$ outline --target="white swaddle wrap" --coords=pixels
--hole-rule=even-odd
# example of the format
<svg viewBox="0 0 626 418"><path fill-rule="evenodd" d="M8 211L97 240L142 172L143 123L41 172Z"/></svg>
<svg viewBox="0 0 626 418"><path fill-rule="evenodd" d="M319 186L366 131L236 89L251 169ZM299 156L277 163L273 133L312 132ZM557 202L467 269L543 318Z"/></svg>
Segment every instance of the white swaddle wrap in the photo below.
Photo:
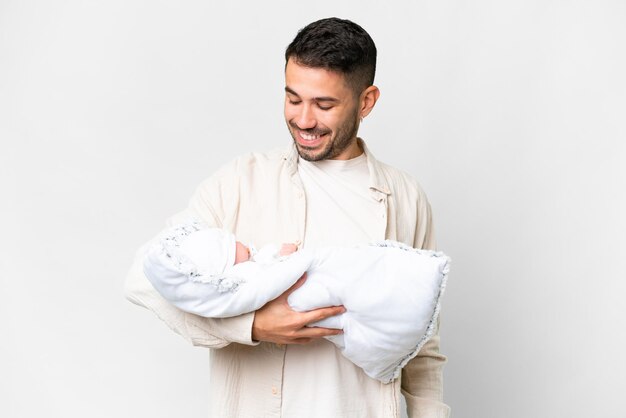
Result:
<svg viewBox="0 0 626 418"><path fill-rule="evenodd" d="M278 257L278 247L269 246L253 252L253 260L216 269L210 253L217 254L216 245L230 245L231 239L222 235L223 230L207 229L194 222L174 227L156 239L144 258L144 272L157 291L172 304L185 311L206 317L231 317L256 310L277 297L294 284L307 271L307 281L290 295L288 301L293 310L305 311L328 306L344 305L346 312L310 325L344 329L344 334L325 338L336 344L344 356L363 369L368 376L387 383L398 377L401 369L419 350L434 332L449 268L449 258L440 252L418 250L394 241L388 241L355 247L328 247L313 251L301 250L289 256Z"/></svg>

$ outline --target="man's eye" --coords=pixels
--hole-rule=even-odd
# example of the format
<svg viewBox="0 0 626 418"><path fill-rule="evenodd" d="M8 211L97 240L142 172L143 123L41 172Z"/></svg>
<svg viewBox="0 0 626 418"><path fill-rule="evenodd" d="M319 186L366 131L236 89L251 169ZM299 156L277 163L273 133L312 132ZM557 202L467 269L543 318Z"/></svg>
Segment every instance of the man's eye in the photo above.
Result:
<svg viewBox="0 0 626 418"><path fill-rule="evenodd" d="M293 105L297 105L301 103L301 101L299 101L289 100L289 103Z"/></svg>
<svg viewBox="0 0 626 418"><path fill-rule="evenodd" d="M333 106L324 106L318 105L318 108L321 110L326 111L332 109Z"/></svg>

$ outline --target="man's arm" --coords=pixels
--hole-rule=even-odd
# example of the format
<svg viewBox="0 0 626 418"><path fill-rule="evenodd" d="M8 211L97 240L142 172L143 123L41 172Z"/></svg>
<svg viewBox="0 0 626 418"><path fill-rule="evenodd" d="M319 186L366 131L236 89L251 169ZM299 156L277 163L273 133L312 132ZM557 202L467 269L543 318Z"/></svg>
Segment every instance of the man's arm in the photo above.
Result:
<svg viewBox="0 0 626 418"><path fill-rule="evenodd" d="M443 403L443 385L442 368L447 360L445 356L439 353L439 332L437 327L437 331L433 336L422 348L416 357L409 362L402 370L401 386L407 405L408 416L414 418L448 418L451 409Z"/></svg>
<svg viewBox="0 0 626 418"><path fill-rule="evenodd" d="M217 319L205 318L179 310L162 297L154 288L145 275L143 269L143 260L149 244L145 244L138 250L131 268L127 276L125 286L125 295L128 300L151 311L174 331L182 336L194 345L215 348L221 348L232 342L250 345L259 344L252 340L251 332L254 313L250 313L234 317ZM192 211L187 210L172 217L168 222L168 226L178 223L195 215ZM210 217L204 216L202 220L211 222Z"/></svg>
<svg viewBox="0 0 626 418"><path fill-rule="evenodd" d="M303 313L293 311L286 302L286 298L302 281L274 300L269 302L257 311L229 318L206 318L179 310L162 297L154 288L143 272L143 260L148 244L144 244L137 253L125 283L125 294L127 299L150 310L173 330L195 345L213 348L221 348L233 342L249 345L255 345L262 341L300 344L308 342L312 339L337 334L340 330L321 328L305 328L307 324L344 312L343 307L329 307ZM238 207L237 195L232 193L238 187L228 187L227 180L236 177L231 165L226 167L202 183L192 198L188 209L170 218L167 223L167 228L191 218L199 220L208 227L223 227L223 219Z"/></svg>
<svg viewBox="0 0 626 418"><path fill-rule="evenodd" d="M438 319L436 332L432 337L422 348L416 357L411 360L402 370L401 381L401 388L406 400L408 416L412 418L448 418L451 409L443 403L443 382L442 369L447 360L439 351L439 321ZM431 208L424 196L419 206L418 215L418 220L413 247L434 250L436 246L432 222Z"/></svg>
<svg viewBox="0 0 626 418"><path fill-rule="evenodd" d="M148 280L143 271L143 260L148 243L137 252L132 266L127 276L125 287L125 294L128 300L138 305L149 309L169 327L194 345L215 348L221 348L233 342L249 345L259 344L252 340L251 334L254 312L228 318L206 318L182 311L172 305L159 294ZM223 222L229 207L236 206L237 195L233 193L232 179L237 178L233 170L235 166L231 163L224 166L213 175L201 183L190 200L188 208L170 218L166 224L167 228L190 219L198 220L208 227L223 227Z"/></svg>
<svg viewBox="0 0 626 418"><path fill-rule="evenodd" d="M221 348L232 342L251 345L264 341L286 344L304 344L314 339L341 333L341 330L323 328L319 327L309 328L305 325L345 312L344 307L329 307L301 313L291 309L287 302L288 295L304 283L304 277L276 299L269 302L256 312L227 318L206 318L178 309L160 295L145 276L143 262L148 245L147 243L138 251L132 267L127 277L125 290L127 299L152 311L173 330L195 345L216 348Z"/></svg>

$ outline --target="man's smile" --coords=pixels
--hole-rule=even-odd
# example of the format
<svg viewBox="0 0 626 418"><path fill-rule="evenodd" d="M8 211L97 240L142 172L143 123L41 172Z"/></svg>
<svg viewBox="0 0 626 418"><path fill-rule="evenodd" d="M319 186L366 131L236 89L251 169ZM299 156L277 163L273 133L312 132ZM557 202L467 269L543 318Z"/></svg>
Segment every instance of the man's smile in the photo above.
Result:
<svg viewBox="0 0 626 418"><path fill-rule="evenodd" d="M325 140L328 134L309 134L304 132L300 130L296 130L296 135L297 143L302 147L309 149L319 147Z"/></svg>
<svg viewBox="0 0 626 418"><path fill-rule="evenodd" d="M306 140L308 141L312 141L320 138L322 136L320 135L310 135L303 132L300 132L301 137Z"/></svg>
<svg viewBox="0 0 626 418"><path fill-rule="evenodd" d="M291 128L297 143L303 147L309 148L313 148L317 147L323 143L327 138L331 131L327 129L316 128L308 129L301 129L293 122L289 124Z"/></svg>

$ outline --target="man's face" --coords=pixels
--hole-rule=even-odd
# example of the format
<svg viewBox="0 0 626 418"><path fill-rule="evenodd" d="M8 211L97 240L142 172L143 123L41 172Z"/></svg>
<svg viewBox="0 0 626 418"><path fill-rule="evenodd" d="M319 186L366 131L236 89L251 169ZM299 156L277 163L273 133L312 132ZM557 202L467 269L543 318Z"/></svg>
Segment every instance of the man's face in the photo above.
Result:
<svg viewBox="0 0 626 418"><path fill-rule="evenodd" d="M301 66L290 59L286 67L286 79L285 118L289 129L301 157L306 160L313 161L328 159L348 159L356 157L361 153L356 140L356 136L359 124L359 101L347 84L342 74L321 68L313 68Z"/></svg>

